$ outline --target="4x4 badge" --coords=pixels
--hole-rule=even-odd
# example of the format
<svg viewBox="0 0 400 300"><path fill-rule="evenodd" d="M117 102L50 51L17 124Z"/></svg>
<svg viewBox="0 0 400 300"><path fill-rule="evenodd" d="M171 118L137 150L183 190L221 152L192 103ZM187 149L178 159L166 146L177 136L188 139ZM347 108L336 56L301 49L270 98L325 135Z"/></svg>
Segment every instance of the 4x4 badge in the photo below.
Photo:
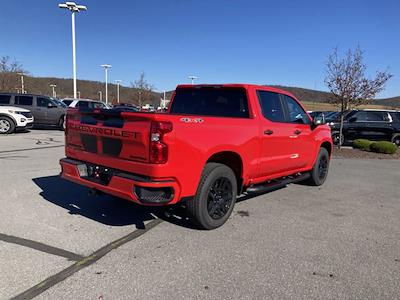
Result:
<svg viewBox="0 0 400 300"><path fill-rule="evenodd" d="M185 118L181 118L180 121L186 123L201 123L205 121L201 118L191 118L183 117Z"/></svg>

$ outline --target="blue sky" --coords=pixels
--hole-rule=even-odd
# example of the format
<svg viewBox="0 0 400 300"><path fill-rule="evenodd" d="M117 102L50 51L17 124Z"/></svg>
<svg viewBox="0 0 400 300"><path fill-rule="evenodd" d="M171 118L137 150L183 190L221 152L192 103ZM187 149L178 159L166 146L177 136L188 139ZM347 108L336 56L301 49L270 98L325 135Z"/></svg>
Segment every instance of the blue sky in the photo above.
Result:
<svg viewBox="0 0 400 300"><path fill-rule="evenodd" d="M193 74L199 77L198 83L224 83L241 82L263 84L278 84L326 90L324 83L325 61L332 48L337 46L343 52L360 44L369 73L372 77L376 70L389 68L394 75L380 97L400 96L400 0L373 1L369 0L338 0L334 1L320 0L287 1L219 0L132 1L82 0L78 4L87 5L88 11L78 14L76 18L78 79L104 80L104 72L98 65L107 63L114 66L109 73L110 80L123 79L123 85L128 85L138 77L141 71L145 71L147 80L160 91L173 89L177 84L190 82L186 77ZM52 76L68 78L72 77L71 24L71 13L56 6L62 1L46 0L35 1L13 0L2 3L0 55L8 55L17 59L35 76Z"/></svg>

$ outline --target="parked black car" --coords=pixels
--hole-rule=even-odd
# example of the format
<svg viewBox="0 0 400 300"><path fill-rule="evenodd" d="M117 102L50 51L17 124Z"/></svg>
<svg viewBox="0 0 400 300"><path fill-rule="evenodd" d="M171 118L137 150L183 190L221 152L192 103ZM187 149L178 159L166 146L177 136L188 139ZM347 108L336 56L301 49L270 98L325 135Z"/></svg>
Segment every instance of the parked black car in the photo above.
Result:
<svg viewBox="0 0 400 300"><path fill-rule="evenodd" d="M67 108L64 104L59 101L46 96L40 95L29 94L9 93L0 93L0 105L10 105L23 108L30 110L34 118L34 125L54 125L62 129L64 124L64 116L67 110Z"/></svg>
<svg viewBox="0 0 400 300"><path fill-rule="evenodd" d="M361 139L359 138L368 139L374 141L391 141L400 147L400 112L389 110L353 110L344 112L344 118L342 139L342 143L348 143L356 139ZM339 133L340 127L340 112L333 121L328 122L332 131L332 139L335 144L339 144L340 137Z"/></svg>

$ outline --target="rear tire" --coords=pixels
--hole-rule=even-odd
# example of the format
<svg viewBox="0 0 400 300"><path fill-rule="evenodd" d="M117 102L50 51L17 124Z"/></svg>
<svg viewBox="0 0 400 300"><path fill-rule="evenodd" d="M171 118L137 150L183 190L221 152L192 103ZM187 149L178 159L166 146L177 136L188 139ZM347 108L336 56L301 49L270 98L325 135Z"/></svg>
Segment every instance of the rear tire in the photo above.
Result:
<svg viewBox="0 0 400 300"><path fill-rule="evenodd" d="M328 151L324 148L320 148L317 159L314 165L312 170L310 172L310 177L307 181L307 183L311 185L318 186L322 185L325 181L327 177L329 169L329 155Z"/></svg>
<svg viewBox="0 0 400 300"><path fill-rule="evenodd" d="M15 126L14 121L10 118L4 116L0 116L0 134L9 134L14 132L15 130Z"/></svg>
<svg viewBox="0 0 400 300"><path fill-rule="evenodd" d="M190 219L198 228L209 230L217 228L224 224L228 219L232 212L236 201L237 193L237 182L235 174L230 168L225 165L217 163L208 163L204 168L195 197L187 201L187 211Z"/></svg>

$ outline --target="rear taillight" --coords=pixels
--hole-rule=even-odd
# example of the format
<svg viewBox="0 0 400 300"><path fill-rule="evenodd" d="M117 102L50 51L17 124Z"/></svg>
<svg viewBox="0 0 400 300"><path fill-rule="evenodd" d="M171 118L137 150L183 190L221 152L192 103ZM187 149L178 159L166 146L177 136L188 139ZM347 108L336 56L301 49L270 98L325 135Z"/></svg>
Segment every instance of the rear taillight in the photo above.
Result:
<svg viewBox="0 0 400 300"><path fill-rule="evenodd" d="M150 163L161 164L166 163L168 159L168 145L163 142L163 138L165 134L171 132L173 128L172 123L168 122L162 122L154 121L151 123L150 144Z"/></svg>

